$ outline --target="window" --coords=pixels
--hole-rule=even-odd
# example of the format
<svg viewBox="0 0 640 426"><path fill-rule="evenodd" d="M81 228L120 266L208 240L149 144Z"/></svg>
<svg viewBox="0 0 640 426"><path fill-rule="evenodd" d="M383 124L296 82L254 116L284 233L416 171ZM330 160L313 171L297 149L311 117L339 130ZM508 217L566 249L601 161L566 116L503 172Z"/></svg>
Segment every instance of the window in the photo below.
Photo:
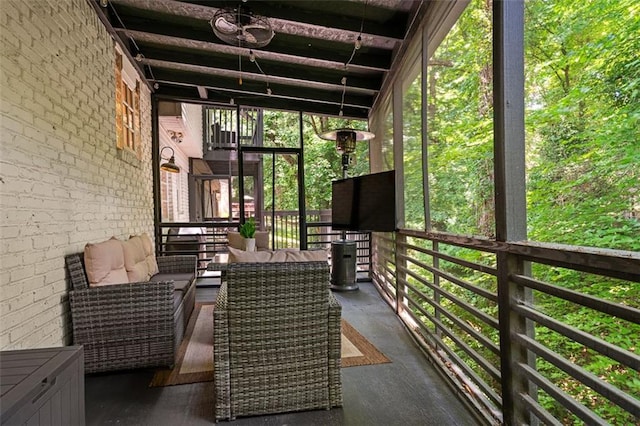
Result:
<svg viewBox="0 0 640 426"><path fill-rule="evenodd" d="M116 52L116 67L115 71L116 89L116 115L117 149L131 151L139 160L141 155L140 138L140 82L136 77L135 71L131 65L125 60L120 52Z"/></svg>

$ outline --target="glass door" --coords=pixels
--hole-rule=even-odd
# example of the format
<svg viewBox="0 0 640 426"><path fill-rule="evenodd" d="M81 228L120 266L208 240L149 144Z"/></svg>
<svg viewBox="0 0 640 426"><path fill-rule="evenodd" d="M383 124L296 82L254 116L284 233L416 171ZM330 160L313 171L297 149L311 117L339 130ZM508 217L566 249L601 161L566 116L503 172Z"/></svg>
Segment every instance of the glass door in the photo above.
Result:
<svg viewBox="0 0 640 426"><path fill-rule="evenodd" d="M241 147L240 152L239 170L240 196L249 201L244 203L241 207L241 217L255 217L260 229L269 232L269 245L272 249L293 248L306 249L306 233L304 191L304 181L302 161L302 150L297 148ZM250 212L251 207L255 215Z"/></svg>

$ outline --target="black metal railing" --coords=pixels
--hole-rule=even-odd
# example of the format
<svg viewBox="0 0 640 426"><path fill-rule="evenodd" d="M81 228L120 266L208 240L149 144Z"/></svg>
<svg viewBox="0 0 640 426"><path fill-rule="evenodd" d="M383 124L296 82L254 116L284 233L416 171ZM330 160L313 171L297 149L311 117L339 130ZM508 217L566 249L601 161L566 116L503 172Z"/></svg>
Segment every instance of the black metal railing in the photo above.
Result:
<svg viewBox="0 0 640 426"><path fill-rule="evenodd" d="M198 268L200 273L206 271L207 265L216 253L227 252L228 242L227 231L237 231L240 222L215 222L207 221L205 222L164 222L159 224L156 236L158 255L185 254L197 255L199 259ZM309 249L318 249L323 248L329 250L332 242L341 238L341 233L332 229L330 221L322 222L318 220L330 217L330 211L308 211L306 227L307 243L301 245L298 214L294 211L287 211L265 212L264 218L265 230L270 232L275 224L275 238L269 240L272 249L279 249L305 246ZM360 279L369 279L369 272L371 268L371 233L346 232L346 238L356 242L357 254L356 266ZM271 219L275 217L275 222Z"/></svg>

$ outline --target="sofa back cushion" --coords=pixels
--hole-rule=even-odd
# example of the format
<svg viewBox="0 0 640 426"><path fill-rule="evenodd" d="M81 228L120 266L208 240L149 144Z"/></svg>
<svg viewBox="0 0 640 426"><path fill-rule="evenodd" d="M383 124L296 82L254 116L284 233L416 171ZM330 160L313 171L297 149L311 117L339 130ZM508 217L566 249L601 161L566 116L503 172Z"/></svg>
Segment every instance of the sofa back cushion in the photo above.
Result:
<svg viewBox="0 0 640 426"><path fill-rule="evenodd" d="M152 276L159 273L159 269L155 255L153 243L151 239L147 233L144 233L140 235L141 240L142 239L145 256L145 260L147 264L149 274Z"/></svg>
<svg viewBox="0 0 640 426"><path fill-rule="evenodd" d="M148 281L150 277L149 268L146 258L143 240L140 236L134 236L121 243L124 251L124 263L128 276L128 282L141 282Z"/></svg>
<svg viewBox="0 0 640 426"><path fill-rule="evenodd" d="M228 263L256 263L279 262L286 262L286 253L281 251L261 251L249 252L229 247L229 252Z"/></svg>
<svg viewBox="0 0 640 426"><path fill-rule="evenodd" d="M112 284L119 284L129 282L127 271L125 267L124 254L122 243L116 239L111 239L100 243L92 244L90 243L85 246L84 253L85 267L90 288L93 287Z"/></svg>
<svg viewBox="0 0 640 426"><path fill-rule="evenodd" d="M245 249L245 244L244 239L239 232L229 231L227 234L228 242L228 246L232 248L243 250ZM256 249L259 250L269 250L269 232L265 231L255 231Z"/></svg>
<svg viewBox="0 0 640 426"><path fill-rule="evenodd" d="M328 262L328 252L325 250L286 250L286 262L306 262L321 261Z"/></svg>
<svg viewBox="0 0 640 426"><path fill-rule="evenodd" d="M289 249L270 251L264 251L248 252L229 247L229 252L228 263L265 263L288 262L309 262L320 261L327 262L329 253L325 250L303 250Z"/></svg>

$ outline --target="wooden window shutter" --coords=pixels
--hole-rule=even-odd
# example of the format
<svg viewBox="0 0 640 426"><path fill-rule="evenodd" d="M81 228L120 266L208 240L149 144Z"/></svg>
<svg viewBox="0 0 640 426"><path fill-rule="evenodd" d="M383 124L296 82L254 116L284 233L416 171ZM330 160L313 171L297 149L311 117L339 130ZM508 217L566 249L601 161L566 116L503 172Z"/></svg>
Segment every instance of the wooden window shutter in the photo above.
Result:
<svg viewBox="0 0 640 426"><path fill-rule="evenodd" d="M122 72L123 60L121 54L116 52L115 71L115 83L116 89L115 93L116 97L116 145L118 149L123 149L125 145L124 139L123 122L123 87Z"/></svg>
<svg viewBox="0 0 640 426"><path fill-rule="evenodd" d="M134 93L133 105L134 113L134 149L138 158L141 159L141 142L140 144L141 136L141 125L140 121L141 117L140 110L140 82L136 80L136 87Z"/></svg>

